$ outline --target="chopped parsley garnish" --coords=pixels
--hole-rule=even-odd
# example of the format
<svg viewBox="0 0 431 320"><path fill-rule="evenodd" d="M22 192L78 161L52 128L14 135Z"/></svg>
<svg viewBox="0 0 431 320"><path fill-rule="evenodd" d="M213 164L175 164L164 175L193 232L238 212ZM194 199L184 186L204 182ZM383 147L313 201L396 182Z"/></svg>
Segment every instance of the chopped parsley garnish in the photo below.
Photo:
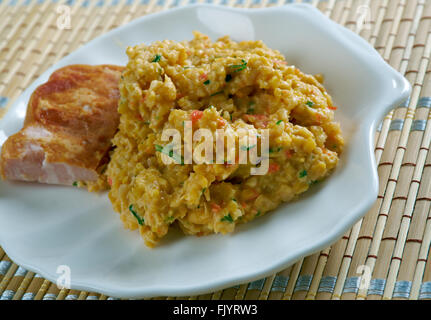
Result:
<svg viewBox="0 0 431 320"><path fill-rule="evenodd" d="M145 221L144 222L144 218L142 218L135 212L133 208L133 204L132 203L129 207L129 210L134 216L137 220L139 225L144 225Z"/></svg>
<svg viewBox="0 0 431 320"><path fill-rule="evenodd" d="M76 181L74 181L73 184L73 186L77 187L78 186L78 182Z"/></svg>
<svg viewBox="0 0 431 320"><path fill-rule="evenodd" d="M201 194L201 195L205 195L204 194L206 190L206 188L203 188Z"/></svg>
<svg viewBox="0 0 431 320"><path fill-rule="evenodd" d="M299 174L299 177L302 178L306 177L308 174L306 170L302 170Z"/></svg>
<svg viewBox="0 0 431 320"><path fill-rule="evenodd" d="M247 61L246 61L242 59L241 58L242 64L236 65L230 65L229 67L233 69L235 69L234 72L238 72L244 70L247 66Z"/></svg>
<svg viewBox="0 0 431 320"><path fill-rule="evenodd" d="M284 120L280 120L276 122L276 125L280 125L283 121Z"/></svg>
<svg viewBox="0 0 431 320"><path fill-rule="evenodd" d="M211 97L214 96L218 95L223 93L223 91L218 91L220 92L216 92L210 95Z"/></svg>
<svg viewBox="0 0 431 320"><path fill-rule="evenodd" d="M156 54L151 62L155 63L153 62L159 62L161 59L161 55L157 54Z"/></svg>
<svg viewBox="0 0 431 320"><path fill-rule="evenodd" d="M224 216L221 220L221 222L226 222L233 223L234 221L231 215L230 216L230 212L228 215Z"/></svg>
<svg viewBox="0 0 431 320"><path fill-rule="evenodd" d="M315 185L321 182L318 180L314 180L316 181L312 181L311 180L310 185Z"/></svg>
<svg viewBox="0 0 431 320"><path fill-rule="evenodd" d="M166 218L166 222L171 223L173 222L174 218L174 216L169 216Z"/></svg>
<svg viewBox="0 0 431 320"><path fill-rule="evenodd" d="M261 211L259 210L258 210L255 216L255 217L259 217L261 215Z"/></svg>
<svg viewBox="0 0 431 320"><path fill-rule="evenodd" d="M207 85L210 84L210 80L207 80L203 82L205 84L203 85Z"/></svg>
<svg viewBox="0 0 431 320"><path fill-rule="evenodd" d="M183 68L184 70L189 69L194 67L192 66L184 66Z"/></svg>
<svg viewBox="0 0 431 320"><path fill-rule="evenodd" d="M184 165L184 160L182 156L175 154L173 150L171 148L169 151L165 151L163 146L159 145L155 145L155 149L156 151L164 154L170 157L178 164Z"/></svg>
<svg viewBox="0 0 431 320"><path fill-rule="evenodd" d="M247 146L243 145L242 147L241 145L241 150L246 151L248 151L253 148L257 146L255 145Z"/></svg>
<svg viewBox="0 0 431 320"><path fill-rule="evenodd" d="M230 118L231 123L233 121L232 114L229 114Z"/></svg>
<svg viewBox="0 0 431 320"><path fill-rule="evenodd" d="M282 147L277 147L279 148L271 148L269 149L269 153L273 153L278 152L282 150Z"/></svg>
<svg viewBox="0 0 431 320"><path fill-rule="evenodd" d="M232 198L232 201L236 202L238 201L234 198Z"/></svg>
<svg viewBox="0 0 431 320"><path fill-rule="evenodd" d="M225 78L225 82L228 82L232 80L232 75L228 74L227 74Z"/></svg>
<svg viewBox="0 0 431 320"><path fill-rule="evenodd" d="M254 108L249 108L246 113L249 114L253 114L255 110Z"/></svg>
<svg viewBox="0 0 431 320"><path fill-rule="evenodd" d="M315 104L311 101L307 101L306 104L307 106L312 108L314 105Z"/></svg>

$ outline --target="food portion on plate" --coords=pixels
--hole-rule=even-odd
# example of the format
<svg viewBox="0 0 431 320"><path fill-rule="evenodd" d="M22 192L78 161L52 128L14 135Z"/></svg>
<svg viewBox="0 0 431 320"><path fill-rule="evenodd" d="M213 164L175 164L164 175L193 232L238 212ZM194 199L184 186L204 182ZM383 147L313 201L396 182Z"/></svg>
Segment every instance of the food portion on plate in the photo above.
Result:
<svg viewBox="0 0 431 320"><path fill-rule="evenodd" d="M288 63L280 52L270 49L261 41L234 42L226 36L213 42L206 35L196 32L193 40L180 42L165 40L146 45L142 44L126 49L129 60L119 84L121 96L119 103L120 122L118 131L113 140L114 149L107 170L108 181L111 186L109 196L115 211L119 212L125 227L139 230L147 245L153 247L166 235L173 224L178 224L186 234L197 235L232 232L237 224L248 222L278 207L281 203L293 200L312 185L327 177L336 166L344 144L339 124L333 120L336 108L322 83L324 77L308 75ZM268 171L264 176L250 174L251 163L184 163L182 154L164 151L169 142L163 140L163 131L173 128L181 133L181 141L185 142L185 124L190 122L193 132L205 128L215 136L218 129L223 129L238 143L238 132L242 129L255 133L258 142L264 129L269 132ZM163 159L164 155L178 161L168 164ZM238 147L254 148L257 144Z"/></svg>
<svg viewBox="0 0 431 320"><path fill-rule="evenodd" d="M86 186L90 191L103 189L108 186L103 172L106 168L112 139L118 129L119 117L117 110L119 95L118 85L123 67L111 65L69 65L54 72L46 83L39 86L33 93L29 102L23 128L17 133L9 137L2 147L0 166L0 171L3 178L10 180L32 181L51 184Z"/></svg>

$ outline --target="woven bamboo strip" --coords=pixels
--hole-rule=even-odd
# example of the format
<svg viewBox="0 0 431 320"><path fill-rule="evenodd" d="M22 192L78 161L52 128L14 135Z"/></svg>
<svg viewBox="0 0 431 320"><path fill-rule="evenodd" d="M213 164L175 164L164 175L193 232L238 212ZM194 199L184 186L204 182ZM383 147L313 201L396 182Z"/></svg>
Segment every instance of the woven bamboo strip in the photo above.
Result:
<svg viewBox="0 0 431 320"><path fill-rule="evenodd" d="M423 167L425 160L423 157L423 162L419 153L420 143L424 132L417 131L411 131L403 164L416 163L415 167L409 165L400 167L399 179L400 183L397 184L387 223L388 225L385 229L382 240L388 242L386 248L391 248L405 242L408 226L402 224L406 219L410 224L410 218L413 213L413 207L419 187ZM393 263L399 263L402 253L399 248L395 248L392 255L391 252L381 253L385 256L392 256L391 266L388 274L383 298L387 298L389 294L391 295L394 288L396 276L398 269ZM416 118L416 120L423 120Z"/></svg>
<svg viewBox="0 0 431 320"><path fill-rule="evenodd" d="M282 299L284 293L285 293L288 282L288 280L290 277L293 267L294 266L291 266L286 269L276 274L276 275L269 293L268 298L270 300L278 300Z"/></svg>
<svg viewBox="0 0 431 320"><path fill-rule="evenodd" d="M28 300L34 300L35 297L38 292L41 288L45 281L43 278L36 274L31 280L24 294L21 299Z"/></svg>
<svg viewBox="0 0 431 320"><path fill-rule="evenodd" d="M40 10L35 10L35 3L33 3L28 6L24 6L24 10L20 11L18 16L13 21L12 26L5 36L0 41L0 48L2 48L2 54L0 54L0 58L3 59L3 54L9 51L4 47L9 43L16 44L20 37L21 31L20 29L28 29L27 24L28 19L34 14L39 14ZM0 30L5 31L3 30L8 29L8 24L4 27L0 26ZM4 65L0 65L0 69L3 69ZM7 21L6 16L3 21Z"/></svg>
<svg viewBox="0 0 431 320"><path fill-rule="evenodd" d="M309 290L314 272L315 271L320 254L321 252L314 254L305 258L302 264L300 273L293 292L291 299L294 300L303 300Z"/></svg>
<svg viewBox="0 0 431 320"><path fill-rule="evenodd" d="M24 15L20 16L25 18L26 23L21 25L20 32L16 32L15 34L10 34L11 40L5 41L4 46L2 45L2 50L0 53L0 70L4 70L3 74L0 78L1 80L5 76L8 71L8 66L13 60L17 56L17 52L23 50L24 44L30 39L29 37L34 30L39 24L40 26L41 17L45 9L38 10L38 8L31 8L33 9L29 15ZM48 2L43 5L47 6Z"/></svg>
<svg viewBox="0 0 431 320"><path fill-rule="evenodd" d="M60 290L55 283L50 282L46 291L43 295L42 300L56 300Z"/></svg>
<svg viewBox="0 0 431 320"><path fill-rule="evenodd" d="M381 214L377 222L376 234L371 245L370 254L376 257L380 246L384 228L386 224L391 202L394 194L395 188L403 158L406 148L410 129L411 129L413 115L419 98L427 64L429 60L429 44L427 48L418 47L422 52L419 59L419 70L425 70L418 73L415 79L411 101L409 105L409 110L406 117L403 130L400 138L395 160L392 167L390 179L388 183L384 200L381 210ZM375 264L375 258L371 259L367 258L367 264L373 271ZM429 30L429 20L422 20L425 25L425 29L417 29L420 30ZM425 41L430 41L429 36L425 36ZM414 50L412 55L414 56Z"/></svg>
<svg viewBox="0 0 431 320"><path fill-rule="evenodd" d="M295 285L297 281L302 265L304 259L302 257L302 259L293 265L285 291L282 299L285 300L290 300L292 296L294 291Z"/></svg>
<svg viewBox="0 0 431 320"><path fill-rule="evenodd" d="M342 269L338 270L342 273L340 273L341 277L336 277L337 283L336 291L341 289L345 279L344 278L346 273L346 269L348 269L351 255L350 253L347 253L342 256L346 257L343 260L342 265ZM356 230L352 230L355 232L349 238L349 245L350 249L355 247L356 239L358 224L356 224ZM335 295L334 298L338 298L337 293L339 296L339 292L335 291ZM376 23L374 27L380 29L380 25ZM385 1L382 6L379 7L384 8L386 7L384 6L388 3ZM327 296L327 292L325 292L323 296ZM332 275L333 278L337 275ZM382 11L380 11L380 15L381 15ZM381 18L380 21L384 21ZM334 251L333 254L337 254ZM330 279L334 279L332 278L327 278ZM386 12L386 10L383 11L384 12Z"/></svg>
<svg viewBox="0 0 431 320"><path fill-rule="evenodd" d="M34 300L42 300L49 288L51 284L51 282L47 280L43 279L41 284L38 289L34 297Z"/></svg>
<svg viewBox="0 0 431 320"><path fill-rule="evenodd" d="M394 298L407 299L410 294L409 290L401 290L406 286L410 286L413 279L415 269L423 236L424 228L428 213L428 206L423 207L420 203L416 203L419 192L425 189L429 193L430 189L429 181L425 175L424 168L428 153L431 140L431 122L427 121L427 126L423 135L422 143L418 140L418 154L416 164L407 199L393 255L395 257L402 257L402 262L397 259L393 259L390 266L387 284L384 294L384 298ZM419 108L416 113L422 121L430 120L429 108ZM422 91L422 96L429 96L430 92L425 91L429 88L424 87ZM406 156L411 155L407 151ZM396 285L402 288L395 288ZM396 284L394 280L399 280ZM424 83L427 83L426 78ZM414 131L411 134L418 132Z"/></svg>
<svg viewBox="0 0 431 320"><path fill-rule="evenodd" d="M121 4L115 7L115 9L114 14L110 17L112 17L112 22L109 23L109 28L103 29L102 28L102 33L104 33L108 31L109 30L117 28L120 24L121 20L126 17L128 10L129 12L130 5L128 5L128 1L124 0ZM154 12L162 10L161 9L161 7L157 5L155 8Z"/></svg>
<svg viewBox="0 0 431 320"><path fill-rule="evenodd" d="M3 282L3 280L6 275L12 264L12 262L7 255L6 255L3 250L3 255L1 260L0 269L0 286ZM2 292L0 290L0 297Z"/></svg>
<svg viewBox="0 0 431 320"><path fill-rule="evenodd" d="M239 288L239 286L235 286L235 287L228 288L222 291L220 298L223 299L230 300L235 299L236 296ZM199 298L202 299L207 299L207 297L204 297L209 295L205 295ZM208 297L211 298L211 295Z"/></svg>
<svg viewBox="0 0 431 320"><path fill-rule="evenodd" d="M305 298L307 300L314 300L316 297L319 286L321 282L323 273L326 266L326 265L330 251L331 251L331 247L325 249L319 254L319 258L314 272L313 275L311 284Z"/></svg>
<svg viewBox="0 0 431 320"><path fill-rule="evenodd" d="M348 279L353 280L357 277L357 271L360 266L364 264L368 252L368 248L372 239L378 212L384 193L384 189L390 173L390 167L386 164L390 164L395 155L396 143L400 135L400 131L394 130L388 132L391 124L391 117L394 113L393 111L384 121L379 141L383 141L383 137L389 137L382 160L379 167L380 187L379 198L374 206L364 218L361 223L363 223L361 230L358 236L356 247L355 254L351 262L351 267L348 274ZM415 24L410 25L415 13L410 8L417 5L410 1L404 11L402 21L407 24L403 27L409 30L417 28ZM406 43L409 36L409 32L399 33L394 41L395 50L398 42ZM397 56L390 55L389 62L395 67L401 66L402 59ZM356 294L355 290L351 290L343 294L341 299L351 299L355 298ZM377 143L376 152L376 158L378 158L378 152L384 148ZM408 48L400 47L405 53L409 52ZM416 16L420 16L420 12L416 12Z"/></svg>
<svg viewBox="0 0 431 320"><path fill-rule="evenodd" d="M18 289L19 288L21 283L24 279L26 274L27 274L27 270L24 269L20 267L19 266L11 278L5 289L2 294L1 299L4 300L12 300Z"/></svg>
<svg viewBox="0 0 431 320"><path fill-rule="evenodd" d="M49 36L55 26L52 22L56 19L54 7L50 4L49 8L43 17L42 24L38 32L34 33L21 54L17 54L16 62L11 62L12 66L1 83L0 84L0 91L5 92L5 96L9 96L12 101L25 89L22 85L22 77L25 77L26 73L18 70L26 70L36 61L40 51L34 48L45 39L45 36Z"/></svg>
<svg viewBox="0 0 431 320"><path fill-rule="evenodd" d="M98 10L94 7L98 4L94 1L92 2L90 7L84 7L80 6L79 11L73 18L71 28L71 30L61 30L65 33L63 37L67 40L56 50L56 54L54 56L54 60L56 61L67 55L69 53L78 48L80 41L80 37L85 29L85 25L90 21L96 19Z"/></svg>
<svg viewBox="0 0 431 320"><path fill-rule="evenodd" d="M274 274L266 278L266 280L264 286L261 291L258 297L259 300L268 300L269 295L275 279L276 274Z"/></svg>
<svg viewBox="0 0 431 320"><path fill-rule="evenodd" d="M61 50L72 37L72 31L76 26L76 20L78 19L82 21L84 17L81 17L82 13L81 7L84 1L85 0L78 0L76 4L71 7L71 29L60 29L59 27L51 39L48 39L48 43L42 52L40 62L38 67L38 71L34 74L26 81L27 83L31 81L36 79L39 75L39 73L44 71L54 63L58 61L61 57L59 53Z"/></svg>
<svg viewBox="0 0 431 320"><path fill-rule="evenodd" d="M421 292L423 284L430 283L431 279L431 270L429 260L429 252L431 241L431 216L430 201L426 201L427 207L429 213L427 219L424 234L422 241L421 247L419 253L418 261L415 272L411 292L410 299L426 299L426 297L422 297ZM428 154L427 164L424 175L429 179L431 178L431 153ZM429 197L430 193L430 190L426 190L428 191L418 196L425 195L425 197ZM428 290L428 299L431 299L431 295ZM428 186L429 189L429 183Z"/></svg>
<svg viewBox="0 0 431 320"><path fill-rule="evenodd" d="M15 21L19 19L20 12L19 10L19 6L12 6L4 4L3 6L4 10L5 11L2 10L3 14L1 15L0 26L0 30L6 34L7 30L12 29L13 29L14 25L11 21ZM0 48L4 49L3 48L3 42Z"/></svg>
<svg viewBox="0 0 431 320"><path fill-rule="evenodd" d="M7 288L14 275L18 268L18 267L19 266L14 263L12 263L9 268L7 272L4 276L0 283L0 297L1 297ZM13 262L8 258L10 257L7 257L3 260Z"/></svg>
<svg viewBox="0 0 431 320"><path fill-rule="evenodd" d="M61 289L57 295L56 300L64 300L68 294L69 290L65 288L63 289Z"/></svg>
<svg viewBox="0 0 431 320"><path fill-rule="evenodd" d="M425 282L425 268L428 261L429 263L429 255L428 255L431 242L430 213L428 216L425 229L421 238L423 242L420 244L419 253L417 259L417 264L414 272L410 297L410 299L419 299L422 281L423 278ZM416 211L423 213L430 212L431 196L430 198L431 190L431 184L426 181L431 181L431 152L429 152L429 145L427 146L423 145L421 149L428 150L428 154L425 166L422 180L426 183L422 183L416 201L414 220L421 220ZM424 84L423 92L428 96L430 96L429 92L431 91L431 64L429 64ZM430 111L428 121L431 121L431 113ZM403 261L406 265L409 262L404 259ZM400 277L403 276L402 270L400 270ZM419 234L413 236L419 239ZM416 227L420 230L420 226ZM416 221L412 221L413 224Z"/></svg>
<svg viewBox="0 0 431 320"><path fill-rule="evenodd" d="M331 250L328 256L327 262L325 266L316 296L316 300L327 300L331 298L335 285L336 281L340 268L343 256L346 249L350 234L349 230L342 238L331 247ZM321 281L324 280L325 284Z"/></svg>
<svg viewBox="0 0 431 320"><path fill-rule="evenodd" d="M35 273L28 271L25 276L24 278L19 285L18 289L16 291L15 295L13 296L13 300L21 300L23 297L28 287L33 279L35 275Z"/></svg>
<svg viewBox="0 0 431 320"><path fill-rule="evenodd" d="M333 4L332 12L331 12L329 17L334 21L341 24L341 20L342 20L345 9L345 8L347 1L350 2L352 2L348 0L343 0L345 1L335 1L334 6Z"/></svg>

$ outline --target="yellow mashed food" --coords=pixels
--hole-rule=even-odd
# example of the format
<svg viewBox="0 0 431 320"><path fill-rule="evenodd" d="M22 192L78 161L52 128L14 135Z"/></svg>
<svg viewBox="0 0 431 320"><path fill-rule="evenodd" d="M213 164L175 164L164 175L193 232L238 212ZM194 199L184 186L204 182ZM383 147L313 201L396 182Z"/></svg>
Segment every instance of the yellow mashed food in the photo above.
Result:
<svg viewBox="0 0 431 320"><path fill-rule="evenodd" d="M108 181L111 186L109 196L115 210L119 213L126 228L139 230L147 245L153 247L167 233L172 225L178 225L186 234L199 236L214 233L231 233L237 224L250 221L276 208L283 202L291 201L315 183L327 177L336 166L344 144L339 125L334 119L334 107L331 98L321 83L323 77L304 74L294 66L289 65L281 53L268 47L261 41L234 42L225 36L212 43L208 36L195 32L193 40L180 42L164 40L147 45L143 44L127 48L129 61L120 82L121 99L119 103L120 121L119 131L113 139L114 149L107 171ZM184 136L184 123L191 120L193 132L201 128L209 129L213 134L219 128L225 129L234 136L241 128L254 132L259 139L262 130L269 130L269 169L266 175L250 175L251 164L204 164L164 163L162 148L169 144L161 138L163 129L177 129Z"/></svg>

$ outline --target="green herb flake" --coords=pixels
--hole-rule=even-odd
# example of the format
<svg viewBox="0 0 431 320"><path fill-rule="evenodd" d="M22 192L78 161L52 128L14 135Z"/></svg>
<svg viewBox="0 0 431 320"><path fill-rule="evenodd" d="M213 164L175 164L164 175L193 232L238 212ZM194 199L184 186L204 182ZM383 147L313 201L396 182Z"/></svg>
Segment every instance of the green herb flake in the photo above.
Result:
<svg viewBox="0 0 431 320"><path fill-rule="evenodd" d="M78 186L78 182L76 181L74 181L73 184L73 186L77 187Z"/></svg>
<svg viewBox="0 0 431 320"><path fill-rule="evenodd" d="M210 95L212 97L223 93L223 91L220 91L216 92Z"/></svg>
<svg viewBox="0 0 431 320"><path fill-rule="evenodd" d="M222 222L226 222L233 223L234 221L230 213L229 214L223 217L220 221Z"/></svg>
<svg viewBox="0 0 431 320"><path fill-rule="evenodd" d="M255 110L254 108L249 108L246 113L249 114L253 114Z"/></svg>
<svg viewBox="0 0 431 320"><path fill-rule="evenodd" d="M207 80L203 82L205 86L206 85L209 85L210 84L210 80Z"/></svg>
<svg viewBox="0 0 431 320"><path fill-rule="evenodd" d="M137 220L139 225L143 226L145 222L144 219L145 218L142 218L135 212L133 208L133 204L132 203L129 207L129 210L134 216Z"/></svg>
<svg viewBox="0 0 431 320"><path fill-rule="evenodd" d="M253 148L257 146L255 145L247 146L243 145L242 147L241 145L241 150L246 151L248 151Z"/></svg>
<svg viewBox="0 0 431 320"><path fill-rule="evenodd" d="M169 216L165 219L167 223L172 223L174 220L175 219L174 216Z"/></svg>
<svg viewBox="0 0 431 320"><path fill-rule="evenodd" d="M206 188L203 188L201 194L202 195L204 195L206 190Z"/></svg>
<svg viewBox="0 0 431 320"><path fill-rule="evenodd" d="M154 62L159 62L161 59L161 55L157 54L156 54L151 62L156 63Z"/></svg>
<svg viewBox="0 0 431 320"><path fill-rule="evenodd" d="M283 121L284 120L280 120L276 122L276 125L280 125Z"/></svg>
<svg viewBox="0 0 431 320"><path fill-rule="evenodd" d="M255 216L255 217L259 217L261 215L261 211L259 210L258 210Z"/></svg>
<svg viewBox="0 0 431 320"><path fill-rule="evenodd" d="M315 104L311 101L307 101L306 104L308 107L312 108L314 105Z"/></svg>
<svg viewBox="0 0 431 320"><path fill-rule="evenodd" d="M159 145L155 145L155 149L156 151L164 154L170 157L178 164L184 165L184 160L183 156L182 156L175 154L173 150L165 151L163 146Z"/></svg>
<svg viewBox="0 0 431 320"><path fill-rule="evenodd" d="M280 152L282 149L282 147L277 147L279 148L269 148L269 153L273 153Z"/></svg>
<svg viewBox="0 0 431 320"><path fill-rule="evenodd" d="M299 174L299 177L302 178L306 177L308 174L306 170L302 170Z"/></svg>
<svg viewBox="0 0 431 320"><path fill-rule="evenodd" d="M225 78L225 82L228 82L232 80L232 75L228 74L227 74Z"/></svg>
<svg viewBox="0 0 431 320"><path fill-rule="evenodd" d="M237 200L234 198L232 198L232 202L233 201L237 203Z"/></svg>
<svg viewBox="0 0 431 320"><path fill-rule="evenodd" d="M246 61L242 59L241 58L242 64L236 65L230 65L229 67L235 70L234 71L234 72L238 72L244 70L247 66L247 61Z"/></svg>

